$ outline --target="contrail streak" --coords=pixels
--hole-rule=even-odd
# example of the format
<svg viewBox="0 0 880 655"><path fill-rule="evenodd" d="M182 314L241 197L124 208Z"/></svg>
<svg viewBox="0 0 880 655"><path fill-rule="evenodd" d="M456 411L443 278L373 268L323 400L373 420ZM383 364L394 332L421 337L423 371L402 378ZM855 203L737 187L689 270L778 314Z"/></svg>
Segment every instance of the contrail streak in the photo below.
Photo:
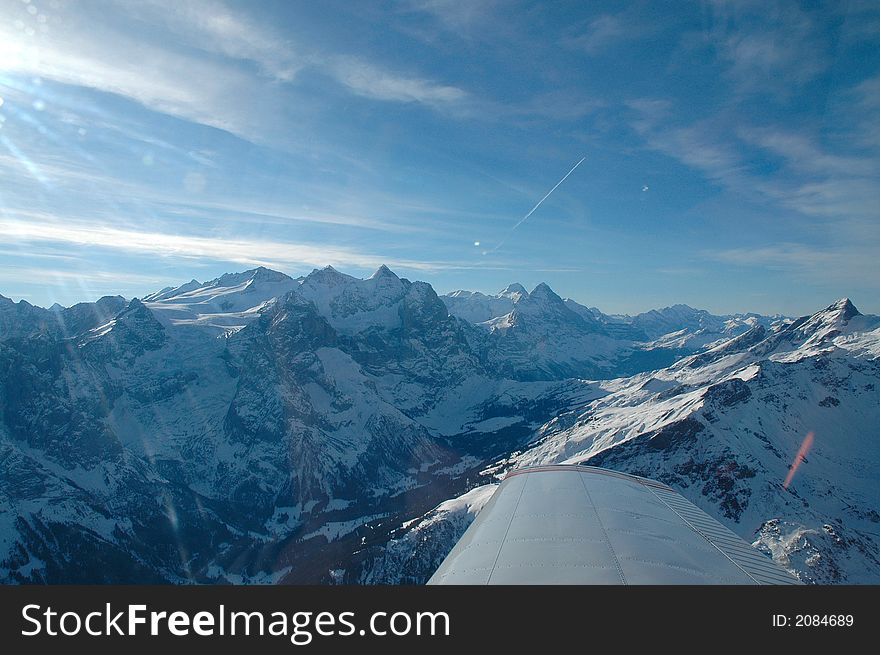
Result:
<svg viewBox="0 0 880 655"><path fill-rule="evenodd" d="M494 252L501 248L512 233L531 216L546 199L564 182L585 159L583 156L547 193L543 196L529 212L512 227L508 233L490 252Z"/></svg>

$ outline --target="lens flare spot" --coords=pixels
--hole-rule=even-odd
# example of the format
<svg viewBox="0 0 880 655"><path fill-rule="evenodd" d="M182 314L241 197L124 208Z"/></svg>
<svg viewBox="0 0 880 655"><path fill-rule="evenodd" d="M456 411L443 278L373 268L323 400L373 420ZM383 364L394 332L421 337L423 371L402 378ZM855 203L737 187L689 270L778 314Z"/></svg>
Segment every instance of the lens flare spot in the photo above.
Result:
<svg viewBox="0 0 880 655"><path fill-rule="evenodd" d="M787 489L801 464L805 461L814 441L814 434L812 431L807 434L802 443L800 448L791 465L787 476L783 484L783 488Z"/></svg>

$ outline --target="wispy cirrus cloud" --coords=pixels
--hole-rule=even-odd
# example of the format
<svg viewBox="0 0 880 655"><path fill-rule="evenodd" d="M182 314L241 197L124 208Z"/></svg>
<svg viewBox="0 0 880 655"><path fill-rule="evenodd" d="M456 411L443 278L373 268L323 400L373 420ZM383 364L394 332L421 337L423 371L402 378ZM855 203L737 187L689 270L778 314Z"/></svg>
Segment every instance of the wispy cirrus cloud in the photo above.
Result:
<svg viewBox="0 0 880 655"><path fill-rule="evenodd" d="M830 152L822 148L812 139L802 132L795 132L783 128L755 127L743 127L736 133L743 141L761 148L784 159L793 169L804 173L828 176L839 175L851 178L876 176L880 171L880 164L875 157L868 156L846 155Z"/></svg>
<svg viewBox="0 0 880 655"><path fill-rule="evenodd" d="M644 99L629 104L637 116L630 125L643 137L646 146L671 157L699 172L725 190L763 203L770 202L793 210L803 215L837 220L838 225L846 227L861 219L876 219L880 198L880 158L875 148L860 148L861 136L859 129L838 131L834 138L824 142L810 130L796 130L778 125L744 125L737 116L720 114L711 118L684 125L676 124L669 103ZM880 225L873 233L880 236Z"/></svg>
<svg viewBox="0 0 880 655"><path fill-rule="evenodd" d="M166 0L145 0L136 4L115 0L118 7L128 15L160 25L186 42L206 51L235 60L249 61L257 65L262 74L280 81L291 81L308 62L306 57L298 51L295 44L267 24L261 24L241 12L235 12L220 2L205 0L189 0L185 2L170 2Z"/></svg>
<svg viewBox="0 0 880 655"><path fill-rule="evenodd" d="M727 73L741 92L755 92L786 96L813 79L828 68L830 62L828 36L817 20L805 7L793 2L779 2L712 0L709 4L709 26L704 36L715 49L727 68Z"/></svg>
<svg viewBox="0 0 880 655"><path fill-rule="evenodd" d="M288 82L293 80L298 72L306 67L316 68L328 74L353 93L373 99L395 102L414 102L439 107L462 100L467 95L462 89L411 74L399 73L359 57L335 55L331 52L316 52L307 46L297 46L267 25L262 25L216 2L197 1L184 3L150 0L144 7L149 8L152 19L165 25L174 32L184 36L206 50L234 59L252 61L264 73L278 80Z"/></svg>
<svg viewBox="0 0 880 655"><path fill-rule="evenodd" d="M517 271L522 262L497 261L490 264L479 261L455 259L426 259L420 260L340 246L333 243L303 242L269 238L240 238L219 234L210 236L116 226L92 221L84 221L33 212L18 217L7 212L0 220L0 233L4 234L7 252L30 256L31 247L41 244L56 247L94 248L117 255L146 256L209 263L223 262L248 266L265 266L285 270L300 270L304 267L321 267L329 265L373 270L383 263L399 270L424 271L487 270ZM74 278L77 269L67 269ZM9 267L13 274L19 267ZM565 267L557 270L570 270Z"/></svg>
<svg viewBox="0 0 880 655"><path fill-rule="evenodd" d="M739 186L743 181L744 164L741 151L728 139L724 138L724 130L712 118L681 125L674 119L672 103L663 99L641 98L630 101L627 105L636 113L630 124L636 133L640 135L647 147L665 154L698 171L708 178L726 187Z"/></svg>
<svg viewBox="0 0 880 655"><path fill-rule="evenodd" d="M193 235L120 228L93 222L83 223L53 220L37 221L31 216L26 220L11 218L0 218L0 231L4 234L7 244L23 245L42 242L106 249L116 252L186 259L198 259L227 262L251 266L265 265L286 268L302 266L346 265L368 268L385 263L418 270L433 268L429 263L386 257L328 244L304 243L267 239L256 239Z"/></svg>
<svg viewBox="0 0 880 655"><path fill-rule="evenodd" d="M849 94L849 103L844 112L843 119L853 126L857 141L862 147L880 149L880 75L875 75L859 83Z"/></svg>
<svg viewBox="0 0 880 655"><path fill-rule="evenodd" d="M569 49L582 52L592 57L608 53L623 45L633 45L650 37L654 37L670 28L676 22L653 13L647 18L642 6L637 4L624 7L615 13L600 13L583 22L577 23L567 29L561 41L562 45Z"/></svg>
<svg viewBox="0 0 880 655"><path fill-rule="evenodd" d="M41 25L22 6L9 7L0 23L0 72L29 75L126 97L156 111L227 131L250 140L266 141L265 123L281 123L287 103L279 102L275 89L265 83L267 78L283 84L293 83L304 68L319 69L355 95L388 102L420 103L438 110L448 109L469 96L464 90L417 75L398 72L361 57L340 55L293 43L272 28L218 2L181 3L153 0L143 4L114 3L80 12L60 9ZM133 31L120 16L150 25L152 30Z"/></svg>
<svg viewBox="0 0 880 655"><path fill-rule="evenodd" d="M446 31L462 36L470 35L474 30L484 31L487 24L497 19L496 10L500 4L498 0L471 0L467 2L462 2L458 0L401 0L398 4L398 11L410 14L420 13L429 15Z"/></svg>
<svg viewBox="0 0 880 655"><path fill-rule="evenodd" d="M588 54L593 55L597 54L611 45L635 37L632 29L621 15L605 14L593 19L564 42L568 47L582 50Z"/></svg>
<svg viewBox="0 0 880 655"><path fill-rule="evenodd" d="M721 107L714 114L700 120L684 120L674 104L664 99L641 98L628 104L634 115L630 125L649 149L662 153L695 171L722 191L726 207L743 201L767 214L768 229L743 233L743 246L701 250L705 259L741 269L788 275L817 287L856 288L876 293L880 288L875 272L877 249L880 245L880 151L864 137L865 104L870 93L863 83L840 92L837 111L841 122L823 131L821 122L789 123L761 119L761 113L751 113L744 119L741 107ZM790 235L780 238L786 224L790 229Z"/></svg>
<svg viewBox="0 0 880 655"><path fill-rule="evenodd" d="M21 159L8 152L3 154L4 138L0 133L0 177L21 187L24 192L13 197L6 193L0 215L34 216L38 221L46 211L34 211L33 197L27 185L34 182L51 188L54 201L44 200L61 213L77 220L85 220L89 217L124 222L122 207L130 207L134 203L154 214L171 214L191 222L198 218L207 221L228 221L240 225L287 225L310 224L318 226L337 226L400 234L426 231L426 226L402 223L371 216L365 205L379 205L383 200L372 197L365 190L356 206L346 205L336 186L310 188L312 194L324 194L334 200L319 207L299 209L263 199L244 199L216 193L206 197L187 193L183 185L175 189L155 187L135 181L125 181L106 170L86 167L71 159L46 158L44 154L24 164ZM68 206L72 197L85 193L84 189L100 192L100 201L83 202L74 210ZM385 204L385 214L389 213L392 204L389 199ZM429 206L422 211L434 211Z"/></svg>
<svg viewBox="0 0 880 655"><path fill-rule="evenodd" d="M439 84L430 80L397 74L354 57L341 56L332 58L321 65L336 80L354 94L376 100L410 103L420 103L436 108L450 107L467 99L469 94L455 86Z"/></svg>
<svg viewBox="0 0 880 655"><path fill-rule="evenodd" d="M876 275L876 247L869 245L829 245L820 247L794 242L785 242L746 248L733 248L702 251L701 256L707 260L747 268L757 268L768 271L791 272L800 278L814 283L842 285L870 290L875 294L880 292L880 280Z"/></svg>
<svg viewBox="0 0 880 655"><path fill-rule="evenodd" d="M206 57L187 55L128 35L109 26L71 19L54 26L51 32L38 32L30 36L14 28L11 21L0 21L0 42L5 43L6 55L0 64L0 72L26 75L123 96L156 111L227 131L249 139L256 136L247 119L250 112L241 97L260 97L261 93L247 73Z"/></svg>

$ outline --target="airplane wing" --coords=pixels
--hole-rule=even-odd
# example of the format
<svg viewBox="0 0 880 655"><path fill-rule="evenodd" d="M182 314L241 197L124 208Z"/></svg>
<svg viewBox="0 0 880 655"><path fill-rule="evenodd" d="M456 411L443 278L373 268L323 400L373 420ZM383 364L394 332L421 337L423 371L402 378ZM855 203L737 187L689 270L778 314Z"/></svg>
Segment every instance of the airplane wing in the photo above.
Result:
<svg viewBox="0 0 880 655"><path fill-rule="evenodd" d="M801 584L792 575L666 485L648 479L594 467L575 465L557 465L525 468L508 475L427 584L626 584Z"/></svg>

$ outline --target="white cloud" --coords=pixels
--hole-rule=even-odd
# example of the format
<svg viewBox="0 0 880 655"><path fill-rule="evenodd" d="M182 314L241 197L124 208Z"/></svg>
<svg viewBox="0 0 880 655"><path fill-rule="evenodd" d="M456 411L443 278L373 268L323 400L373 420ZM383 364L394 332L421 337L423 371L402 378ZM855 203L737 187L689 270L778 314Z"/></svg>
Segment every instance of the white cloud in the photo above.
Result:
<svg viewBox="0 0 880 655"><path fill-rule="evenodd" d="M808 11L799 7L796 3L732 2L725 0L714 0L710 5L708 36L728 68L728 72L742 92L768 92L780 96L786 96L813 79L828 68L828 44L824 34Z"/></svg>
<svg viewBox="0 0 880 655"><path fill-rule="evenodd" d="M497 0L470 0L463 2L459 0L405 0L400 3L405 12L419 12L429 14L441 25L449 31L461 35L469 33L476 28L484 28L488 20L497 20L494 10L498 4Z"/></svg>
<svg viewBox="0 0 880 655"><path fill-rule="evenodd" d="M728 188L738 186L742 183L743 167L741 154L731 142L719 137L719 128L710 121L697 122L686 126L668 126L666 119L667 105L659 101L633 101L628 105L639 113L639 117L631 125L645 140L647 146L672 157Z"/></svg>
<svg viewBox="0 0 880 655"><path fill-rule="evenodd" d="M326 64L327 69L335 79L357 95L378 100L402 102L415 102L437 107L447 107L465 100L468 94L458 87L439 84L429 80L398 75L361 60L350 57L335 57Z"/></svg>
<svg viewBox="0 0 880 655"><path fill-rule="evenodd" d="M857 226L870 227L874 241L880 241L880 225L877 221L880 204L880 187L877 180L839 177L836 176L810 181L792 183L783 181L769 182L756 182L756 189L780 203L805 215L837 219L834 223L842 229L849 230Z"/></svg>
<svg viewBox="0 0 880 655"><path fill-rule="evenodd" d="M732 116L719 113L711 119L682 126L672 123L676 115L662 104L646 101L629 104L638 113L632 128L644 138L647 147L667 155L698 172L729 193L735 204L740 199L765 207L768 216L778 213L775 229L787 224L796 231L788 242L764 242L761 246L722 249L704 252L709 259L739 266L785 271L818 284L829 282L877 290L876 254L880 241L880 224L877 220L880 203L880 167L876 152L859 148L858 125L841 126L824 139L806 126L744 126L739 113Z"/></svg>
<svg viewBox="0 0 880 655"><path fill-rule="evenodd" d="M267 141L266 124L280 124L280 114L289 104L266 78L283 83L292 81L303 67L319 68L357 95L384 101L421 103L438 109L452 106L468 97L464 90L412 75L400 74L358 57L337 55L314 50L301 52L271 27L215 2L173 2L153 0L144 4L113 3L96 12L95 7L72 4L53 16L44 32L27 25L34 18L16 6L0 10L0 72L17 73L121 95L154 110L227 131L250 140ZM150 29L137 29L147 23Z"/></svg>
<svg viewBox="0 0 880 655"><path fill-rule="evenodd" d="M322 266L329 264L367 268L376 267L383 263L413 270L430 270L454 265L385 257L327 244L299 243L265 239L211 237L142 230L117 228L102 224L66 221L35 220L35 215L29 215L25 221L20 218L0 218L0 231L8 245L43 243L64 244L81 247L93 247L138 255L151 255L182 259L198 259L229 262L251 266L294 267L303 265Z"/></svg>
<svg viewBox="0 0 880 655"><path fill-rule="evenodd" d="M594 19L575 36L565 41L567 46L582 50L591 55L597 54L611 45L617 42L634 38L632 27L626 25L622 17L614 15L606 14Z"/></svg>
<svg viewBox="0 0 880 655"><path fill-rule="evenodd" d="M427 234L444 231L439 208L407 204L398 197L388 197L373 189L365 189L357 194L357 202L347 203L343 194L334 186L309 188L330 198L324 206L301 209L268 202L264 199L229 198L213 193L208 199L185 194L179 189L158 189L123 181L114 177L65 162L52 163L30 162L40 181L52 187L60 202L50 203L44 198L43 211L34 211L30 187L24 186L34 175L14 156L0 154L0 176L19 185L23 192L16 200L7 195L0 210L0 216L42 221L51 218L51 208L72 220L86 223L96 220L119 221L121 216L129 213L125 208L134 200L139 211L151 215L171 215L189 223L215 224L219 221L247 230L272 226L289 228L300 223L326 227L341 226L396 234ZM428 213L436 218L430 223L382 219L371 216L368 207L382 207L374 211L376 215L402 214L406 219L414 213ZM100 199L87 194L72 210L70 200L79 199L83 188L100 190Z"/></svg>
<svg viewBox="0 0 880 655"><path fill-rule="evenodd" d="M184 2L170 2L166 0L147 0L134 5L129 2L119 2L119 8L129 16L141 17L162 25L175 34L184 38L186 42L207 51L237 60L246 60L256 63L264 74L279 80L290 81L305 64L304 59L297 53L293 44L268 25L258 24L242 14L234 12L221 3L202 0L188 0Z"/></svg>
<svg viewBox="0 0 880 655"><path fill-rule="evenodd" d="M860 177L876 175L880 172L880 165L875 157L842 156L830 153L820 147L815 141L804 134L783 129L763 128L741 128L737 134L745 141L782 157L795 169L804 173L824 175L842 175L848 177Z"/></svg>
<svg viewBox="0 0 880 655"><path fill-rule="evenodd" d="M845 129L839 129L830 143L825 143L807 130L796 131L791 128L742 126L730 127L730 118L720 115L712 119L683 126L671 126L665 109L651 103L630 104L640 115L631 125L644 139L648 147L668 155L699 172L726 190L758 202L770 202L793 210L805 216L827 218L844 231L855 226L865 234L864 221L873 219L875 237L880 239L880 226L876 226L877 208L880 204L880 163L876 150L852 154L852 143L859 143L859 133L848 134ZM776 160L772 172L753 169L756 159L763 162Z"/></svg>
<svg viewBox="0 0 880 655"><path fill-rule="evenodd" d="M254 133L247 105L242 99L259 97L259 90L246 73L205 57L192 56L154 45L98 23L81 25L72 18L45 33L39 33L29 36L16 29L7 21L0 22L0 40L12 54L0 60L0 70L98 90L124 96L156 111L225 130L249 138Z"/></svg>
<svg viewBox="0 0 880 655"><path fill-rule="evenodd" d="M739 130L739 137L745 142L780 158L783 162L780 173L765 180L754 179L753 186L768 197L805 215L836 219L841 228L850 229L865 220L875 223L873 233L875 240L880 240L880 229L876 224L880 202L880 163L876 152L857 155L836 153L821 145L817 138L783 129L774 128L746 129Z"/></svg>

